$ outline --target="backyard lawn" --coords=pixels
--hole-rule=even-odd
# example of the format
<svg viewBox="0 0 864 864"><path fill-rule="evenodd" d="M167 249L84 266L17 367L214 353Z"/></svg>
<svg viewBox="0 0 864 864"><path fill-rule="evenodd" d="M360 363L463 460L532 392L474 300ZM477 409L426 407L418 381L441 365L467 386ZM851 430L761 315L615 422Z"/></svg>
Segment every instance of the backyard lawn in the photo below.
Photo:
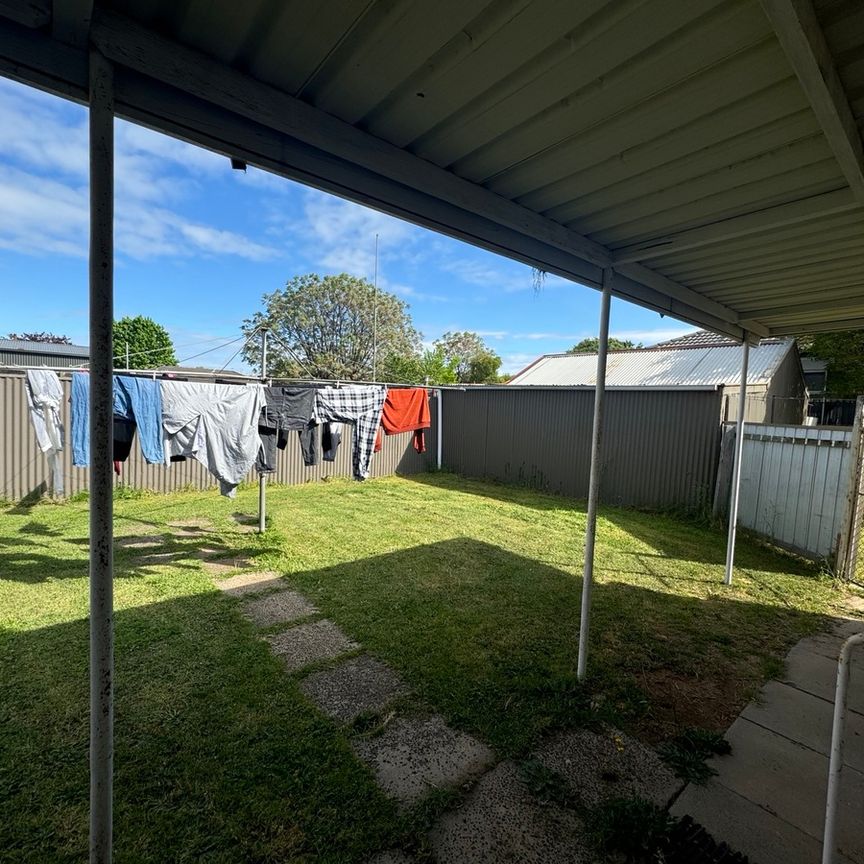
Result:
<svg viewBox="0 0 864 864"><path fill-rule="evenodd" d="M240 601L218 592L196 553L205 546L253 558L257 568L277 571L350 636L398 671L415 692L411 699L486 742L499 757L521 758L549 729L609 720L653 745L693 726L724 730L766 678L778 674L785 651L844 607L844 593L816 567L741 540L734 586L722 585L725 534L667 516L609 509L600 512L589 686L575 683L584 506L565 499L439 474L358 482L336 481L269 490L267 535L242 533L232 513L255 514L257 490L244 488L233 502L212 492L120 497L115 504L116 537L161 535L165 549L116 548L116 665L115 844L117 862L361 862L378 849L413 844L433 806L399 812L350 750L350 735L317 712L239 610ZM0 508L0 861L71 861L87 857L88 764L87 503L73 502ZM207 521L205 537L175 535L168 522ZM163 552L181 553L168 561L154 556Z"/></svg>

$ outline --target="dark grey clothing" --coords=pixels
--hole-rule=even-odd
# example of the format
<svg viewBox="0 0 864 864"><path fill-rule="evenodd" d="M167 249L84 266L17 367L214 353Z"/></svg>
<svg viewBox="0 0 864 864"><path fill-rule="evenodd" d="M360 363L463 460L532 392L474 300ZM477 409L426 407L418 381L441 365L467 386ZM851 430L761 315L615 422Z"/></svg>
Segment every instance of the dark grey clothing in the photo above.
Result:
<svg viewBox="0 0 864 864"><path fill-rule="evenodd" d="M267 387L265 391L265 405L261 412L258 429L261 444L256 465L259 473L273 473L276 469L276 449L284 450L287 445L290 431L297 431L304 461L307 466L317 465L317 426L314 418L315 400L315 390L311 388Z"/></svg>
<svg viewBox="0 0 864 864"><path fill-rule="evenodd" d="M335 422L328 422L323 425L322 442L322 448L324 461L334 462L341 442L343 424Z"/></svg>

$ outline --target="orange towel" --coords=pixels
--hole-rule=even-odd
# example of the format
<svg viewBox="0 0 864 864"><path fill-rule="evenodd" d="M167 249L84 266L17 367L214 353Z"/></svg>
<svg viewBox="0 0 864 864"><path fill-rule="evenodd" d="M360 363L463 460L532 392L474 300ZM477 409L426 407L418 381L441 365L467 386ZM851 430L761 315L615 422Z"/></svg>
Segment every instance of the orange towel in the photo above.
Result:
<svg viewBox="0 0 864 864"><path fill-rule="evenodd" d="M425 440L423 430L431 426L431 417L427 392L424 388L406 388L402 389L388 389L382 415L381 426L388 436L414 430L414 448L419 453L425 452ZM375 452L381 451L382 441L379 428L375 446Z"/></svg>

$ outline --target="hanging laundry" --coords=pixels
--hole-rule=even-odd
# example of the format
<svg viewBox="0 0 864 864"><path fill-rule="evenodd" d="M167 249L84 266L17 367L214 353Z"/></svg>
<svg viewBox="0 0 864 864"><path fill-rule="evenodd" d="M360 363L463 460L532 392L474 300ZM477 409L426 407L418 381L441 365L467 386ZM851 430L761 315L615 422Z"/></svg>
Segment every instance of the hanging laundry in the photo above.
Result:
<svg viewBox="0 0 864 864"><path fill-rule="evenodd" d="M115 462L125 462L129 455L136 428L138 429L140 447L145 460L150 463L160 463L164 461L164 451L162 439L162 411L160 384L152 379L115 375L113 379L114 442L113 457ZM90 450L89 433L89 402L90 374L75 372L72 376L72 433L73 465L81 467L89 465Z"/></svg>
<svg viewBox="0 0 864 864"><path fill-rule="evenodd" d="M413 446L417 453L426 452L424 429L431 427L431 417L427 392L424 388L390 388L387 392L382 415L381 426L387 435L394 435L410 431L414 431ZM375 452L380 451L383 443L380 428L376 437Z"/></svg>
<svg viewBox="0 0 864 864"><path fill-rule="evenodd" d="M261 384L233 385L170 381L160 381L161 388L165 455L168 462L173 455L193 456L219 480L220 493L228 497L234 497L238 485L255 462L261 445L258 429L258 422L265 403L264 388Z"/></svg>
<svg viewBox="0 0 864 864"><path fill-rule="evenodd" d="M387 389L380 386L368 385L339 388L328 387L317 390L315 412L319 421L334 421L354 424L353 461L353 471L355 479L362 480L369 476L376 433L380 420Z"/></svg>
<svg viewBox="0 0 864 864"><path fill-rule="evenodd" d="M64 445L64 431L62 423L61 408L63 397L63 388L56 373L49 370L28 370L24 382L30 417L33 424L39 448L47 457L52 477L53 494L62 495L64 491L64 482L61 455Z"/></svg>
<svg viewBox="0 0 864 864"><path fill-rule="evenodd" d="M323 424L322 439L322 453L324 461L334 462L341 442L343 424L335 422L327 422Z"/></svg>
<svg viewBox="0 0 864 864"><path fill-rule="evenodd" d="M258 428L261 444L256 466L259 473L273 473L276 469L276 449L284 450L287 445L289 431L298 431L304 465L309 466L317 464L317 426L314 418L315 402L315 392L314 388L266 387L264 393L266 403L260 416Z"/></svg>

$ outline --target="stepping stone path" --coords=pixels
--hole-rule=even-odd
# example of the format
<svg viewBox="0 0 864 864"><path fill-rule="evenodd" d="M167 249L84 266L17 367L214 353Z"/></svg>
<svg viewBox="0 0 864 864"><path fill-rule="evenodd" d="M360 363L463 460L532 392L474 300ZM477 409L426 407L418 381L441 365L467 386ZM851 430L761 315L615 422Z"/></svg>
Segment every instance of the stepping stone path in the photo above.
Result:
<svg viewBox="0 0 864 864"><path fill-rule="evenodd" d="M165 552L161 553L148 554L136 557L132 562L135 567L156 566L163 566L172 564L182 557L182 553L176 552Z"/></svg>
<svg viewBox="0 0 864 864"><path fill-rule="evenodd" d="M264 628L279 624L288 623L315 614L318 610L297 592L288 590L270 593L260 598L247 602L243 608L243 614L259 627Z"/></svg>
<svg viewBox="0 0 864 864"><path fill-rule="evenodd" d="M215 560L207 558L203 561L203 567L211 576L216 577L226 576L235 572L251 566L251 562L246 557L238 557L236 558L227 558Z"/></svg>
<svg viewBox="0 0 864 864"><path fill-rule="evenodd" d="M212 532L212 522L192 519L180 520L167 523L169 527L173 529L174 535L178 537L202 537Z"/></svg>
<svg viewBox="0 0 864 864"><path fill-rule="evenodd" d="M438 864L498 864L503 861L518 864L593 864L594 858L586 849L582 822L573 811L553 804L541 805L524 784L515 765L506 760L482 777L460 808L444 815L430 834L430 843Z"/></svg>
<svg viewBox="0 0 864 864"><path fill-rule="evenodd" d="M350 723L363 713L381 713L398 697L407 694L408 688L390 667L369 655L363 655L347 660L334 668L309 675L301 684L301 689L323 712L333 719L343 723Z"/></svg>
<svg viewBox="0 0 864 864"><path fill-rule="evenodd" d="M372 737L354 739L353 746L355 753L372 767L378 786L405 806L416 803L433 790L443 788L455 788L480 775L494 763L494 755L490 749L470 735L450 728L439 715L398 717L382 733Z"/></svg>
<svg viewBox="0 0 864 864"><path fill-rule="evenodd" d="M246 572L216 581L217 587L230 596L239 596L257 594L266 591L284 587L284 582L274 571L260 571L258 572Z"/></svg>
<svg viewBox="0 0 864 864"><path fill-rule="evenodd" d="M236 531L239 533L258 533L258 528L259 524L258 517L247 514L235 513L231 517L237 525Z"/></svg>
<svg viewBox="0 0 864 864"><path fill-rule="evenodd" d="M115 541L115 545L121 548L128 549L139 549L158 548L165 545L165 539L160 535L134 535L132 536L117 538Z"/></svg>
<svg viewBox="0 0 864 864"><path fill-rule="evenodd" d="M302 624L280 633L266 637L274 654L280 657L288 671L295 672L320 661L331 660L360 648L359 644L349 639L337 625L325 618L312 623Z"/></svg>

